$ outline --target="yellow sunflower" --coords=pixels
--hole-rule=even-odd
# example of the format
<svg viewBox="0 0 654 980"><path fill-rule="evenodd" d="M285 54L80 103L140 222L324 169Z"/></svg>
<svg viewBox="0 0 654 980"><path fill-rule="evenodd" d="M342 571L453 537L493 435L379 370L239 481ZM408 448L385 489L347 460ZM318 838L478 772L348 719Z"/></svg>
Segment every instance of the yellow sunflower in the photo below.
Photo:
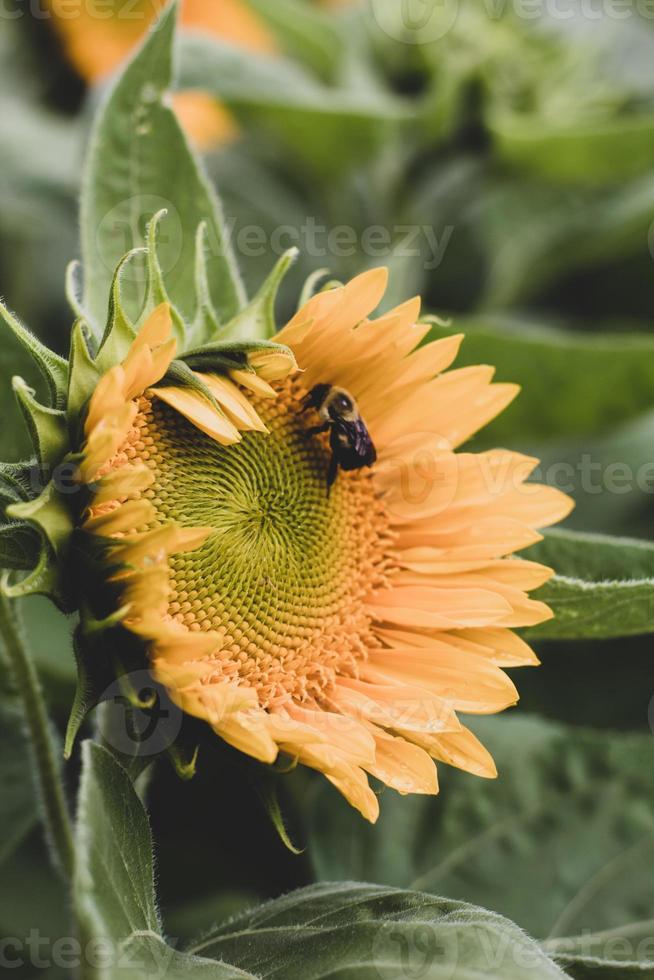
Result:
<svg viewBox="0 0 654 980"><path fill-rule="evenodd" d="M457 452L458 447L506 407L518 391L514 385L492 383L493 369L483 366L450 370L462 337L422 344L430 325L418 322L420 302L415 298L377 319L369 319L385 293L387 271L376 269L310 299L276 337L296 358L276 348L252 353L246 369L219 373L188 368L182 385L166 374L177 353L169 309L164 303L149 316L122 363L108 369L92 394L84 424L80 477L92 491L83 519L83 533L104 541L126 628L146 642L152 673L184 711L207 722L224 741L261 762L273 763L280 752L321 772L372 822L378 816L378 800L368 783L368 773L402 793L437 793L436 759L487 778L497 774L490 755L457 716L499 712L517 701L517 690L502 668L538 662L512 628L542 623L552 612L527 594L550 577L550 569L510 555L540 538L536 530L560 520L571 510L570 500L555 489L526 482L537 461L506 450L479 453ZM329 493L330 432L315 434L321 420L306 398L317 385L336 386L351 394L377 451L374 465L338 473Z"/></svg>

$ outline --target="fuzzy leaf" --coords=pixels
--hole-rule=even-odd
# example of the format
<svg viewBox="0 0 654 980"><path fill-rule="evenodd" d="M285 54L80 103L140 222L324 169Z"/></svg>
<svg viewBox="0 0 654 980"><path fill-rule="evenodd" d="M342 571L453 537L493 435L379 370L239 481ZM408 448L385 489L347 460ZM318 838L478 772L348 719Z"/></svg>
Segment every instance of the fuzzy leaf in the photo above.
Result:
<svg viewBox="0 0 654 980"><path fill-rule="evenodd" d="M594 933L587 933L580 936L549 940L541 945L574 980L654 980L654 920L652 919Z"/></svg>
<svg viewBox="0 0 654 980"><path fill-rule="evenodd" d="M147 931L160 932L160 922L156 906L153 879L152 847L147 819L136 797L126 773L113 759L110 753L96 744L87 741L82 746L83 766L78 805L75 896L77 913L91 934L121 941L134 932Z"/></svg>
<svg viewBox="0 0 654 980"><path fill-rule="evenodd" d="M159 258L170 298L190 322L195 310L195 232L202 220L207 222L211 244L209 274L215 306L224 321L235 315L244 302L243 288L227 238L220 203L187 142L166 100L173 73L172 43L176 19L176 5L171 5L154 27L145 42L118 79L99 116L91 142L84 179L82 197L82 247L85 282L84 304L97 324L103 322L114 268L126 250L145 243L147 225L156 213L167 208L166 242L159 240ZM124 295L132 318L139 316L143 300L145 269L135 269Z"/></svg>
<svg viewBox="0 0 654 980"><path fill-rule="evenodd" d="M528 631L531 638L563 639L605 638L635 635L654 631L654 544L646 541L555 529L547 532L544 540L528 550L525 555L555 569L557 574L533 595L552 606L556 618Z"/></svg>
<svg viewBox="0 0 654 980"><path fill-rule="evenodd" d="M144 980L165 975L168 980L182 980L190 974L200 980L256 980L252 975L235 968L200 957L175 951L162 938L154 886L152 844L147 815L126 772L106 749L87 740L82 749L83 766L79 798L76 840L77 861L74 888L74 907L83 940L102 939L108 942L113 955L112 962L103 969L93 970L87 963L83 980L119 980L127 975L133 980Z"/></svg>
<svg viewBox="0 0 654 980"><path fill-rule="evenodd" d="M325 980L329 977L344 980L397 980L402 977L419 976L425 980L451 980L455 977L486 977L490 980L555 980L566 975L514 924L491 912L461 902L371 885L345 883L319 885L297 891L236 917L191 947L193 952L235 962L253 974L275 980Z"/></svg>

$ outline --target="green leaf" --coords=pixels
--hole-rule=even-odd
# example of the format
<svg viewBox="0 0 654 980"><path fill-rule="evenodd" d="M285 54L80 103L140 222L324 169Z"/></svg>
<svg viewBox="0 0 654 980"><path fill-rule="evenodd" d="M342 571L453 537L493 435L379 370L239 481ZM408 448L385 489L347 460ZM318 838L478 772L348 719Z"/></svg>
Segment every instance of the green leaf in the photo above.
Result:
<svg viewBox="0 0 654 980"><path fill-rule="evenodd" d="M321 980L328 977L343 980L396 980L416 975L427 980L451 980L455 977L486 977L490 980L546 980L565 977L562 971L514 924L493 913L461 902L371 885L346 883L321 885L299 890L242 915L219 928L194 945L191 951L237 963L253 974L276 980Z"/></svg>
<svg viewBox="0 0 654 980"><path fill-rule="evenodd" d="M112 277L117 263L128 249L145 244L148 224L157 212L167 209L166 234L159 240L159 258L169 295L186 319L191 320L195 309L195 232L202 220L207 222L212 251L208 263L214 305L224 321L235 315L244 303L244 292L227 237L220 202L193 154L166 99L173 75L172 46L177 7L169 7L118 80L99 115L90 147L83 183L81 224L85 291L83 304L98 325L104 322ZM125 300L133 318L140 314L145 282L145 269L134 267L130 282L125 284Z"/></svg>
<svg viewBox="0 0 654 980"><path fill-rule="evenodd" d="M650 805L654 787L650 735L624 735L555 725L531 716L507 715L475 721L474 729L495 757L499 778L488 782L440 765L441 791L439 797L402 797L388 790L382 795L380 821L374 826L367 825L328 787L318 784L309 809L309 849L319 879L360 878L447 895L497 910L537 937L568 936L633 922L651 915L654 893L651 866L654 855L654 814Z"/></svg>
<svg viewBox="0 0 654 980"><path fill-rule="evenodd" d="M198 34L180 37L181 63L179 82L182 88L199 88L210 91L247 123L251 123L264 133L272 133L284 142L299 160L315 169L320 176L329 181L349 170L353 165L375 160L388 142L393 142L403 128L417 120L417 111L408 101L393 97L380 88L378 92L362 91L357 88L331 88L322 84L296 64L281 57L263 56Z"/></svg>
<svg viewBox="0 0 654 980"><path fill-rule="evenodd" d="M577 937L568 937L550 940L542 944L573 980L654 980L654 919Z"/></svg>
<svg viewBox="0 0 654 980"><path fill-rule="evenodd" d="M152 848L147 818L126 773L106 750L94 743L87 741L82 746L83 768L79 795L76 840L77 867L75 885L75 897L77 913L87 933L120 942L136 932L149 931L159 934L160 926L154 889Z"/></svg>
<svg viewBox="0 0 654 980"><path fill-rule="evenodd" d="M86 961L83 966L83 980L118 980L128 975L133 980L165 976L169 980L181 980L191 973L200 980L256 980L239 969L173 950L162 938L154 888L152 844L147 816L126 772L108 751L95 743L88 741L82 747L83 766L79 797L76 840L77 865L74 886L74 908L84 941L103 939L112 954L111 964L103 969L93 967Z"/></svg>
<svg viewBox="0 0 654 980"><path fill-rule="evenodd" d="M584 186L625 180L649 170L654 149L654 117L650 113L574 120L557 124L539 117L526 117L502 113L493 113L487 122L499 157L522 172L530 172L547 180L579 183Z"/></svg>
<svg viewBox="0 0 654 980"><path fill-rule="evenodd" d="M550 439L595 433L632 418L651 407L654 384L654 338L636 334L584 333L547 327L506 316L456 317L449 326L434 325L428 339L435 339L461 332L466 334L456 366L485 363L497 366L496 380L517 382L523 390L512 406L493 423L484 439L514 445L522 440Z"/></svg>
<svg viewBox="0 0 654 980"><path fill-rule="evenodd" d="M163 976L167 980L186 980L190 976L195 980L259 980L259 978L234 966L197 956L176 951L160 937L149 935L131 938L125 943L121 952L121 960L131 968L130 980L159 980ZM122 980L125 974L123 969L119 968L115 975L115 980Z"/></svg>
<svg viewBox="0 0 654 980"><path fill-rule="evenodd" d="M335 65L342 55L341 33L338 29L330 13L300 0L277 0L273 5L265 0L249 0L251 4L260 16L275 32L282 48L289 54L326 78L330 78L333 74Z"/></svg>
<svg viewBox="0 0 654 980"><path fill-rule="evenodd" d="M468 230L484 253L486 273L482 302L483 308L500 310L522 305L576 272L583 274L590 269L641 255L654 215L654 181L650 172L640 178L601 189L562 188L524 178L518 181L513 177L496 177L473 190L477 204L473 212L473 220L467 222ZM589 226L593 228L593 235L588 234Z"/></svg>
<svg viewBox="0 0 654 980"><path fill-rule="evenodd" d="M654 544L639 540L555 529L547 531L543 541L531 547L524 555L555 569L556 575L533 595L551 606L556 617L528 631L530 638L563 639L605 638L635 635L654 631Z"/></svg>

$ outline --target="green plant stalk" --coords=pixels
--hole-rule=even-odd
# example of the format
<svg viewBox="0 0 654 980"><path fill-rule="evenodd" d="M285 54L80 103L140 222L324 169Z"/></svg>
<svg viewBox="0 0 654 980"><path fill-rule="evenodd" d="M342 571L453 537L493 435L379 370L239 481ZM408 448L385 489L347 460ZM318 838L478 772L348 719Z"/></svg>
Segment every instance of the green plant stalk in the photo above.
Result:
<svg viewBox="0 0 654 980"><path fill-rule="evenodd" d="M24 642L14 607L5 595L0 592L0 632L14 677L18 694L22 702L28 736L34 763L36 781L42 807L43 818L55 863L60 871L68 880L72 878L74 850L71 820L66 802L56 742L35 668Z"/></svg>

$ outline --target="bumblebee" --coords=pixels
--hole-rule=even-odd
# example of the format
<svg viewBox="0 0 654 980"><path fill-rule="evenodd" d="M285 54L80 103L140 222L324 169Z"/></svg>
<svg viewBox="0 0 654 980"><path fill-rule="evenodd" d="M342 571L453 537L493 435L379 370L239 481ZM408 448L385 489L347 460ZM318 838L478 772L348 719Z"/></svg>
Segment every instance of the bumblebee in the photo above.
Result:
<svg viewBox="0 0 654 980"><path fill-rule="evenodd" d="M356 402L352 395L344 389L326 384L318 384L312 388L305 400L303 411L315 409L322 420L321 424L306 430L308 436L312 436L329 431L329 440L332 453L327 476L327 491L328 495L336 478L339 466L346 472L372 465L376 459L376 451L366 426L360 415Z"/></svg>

